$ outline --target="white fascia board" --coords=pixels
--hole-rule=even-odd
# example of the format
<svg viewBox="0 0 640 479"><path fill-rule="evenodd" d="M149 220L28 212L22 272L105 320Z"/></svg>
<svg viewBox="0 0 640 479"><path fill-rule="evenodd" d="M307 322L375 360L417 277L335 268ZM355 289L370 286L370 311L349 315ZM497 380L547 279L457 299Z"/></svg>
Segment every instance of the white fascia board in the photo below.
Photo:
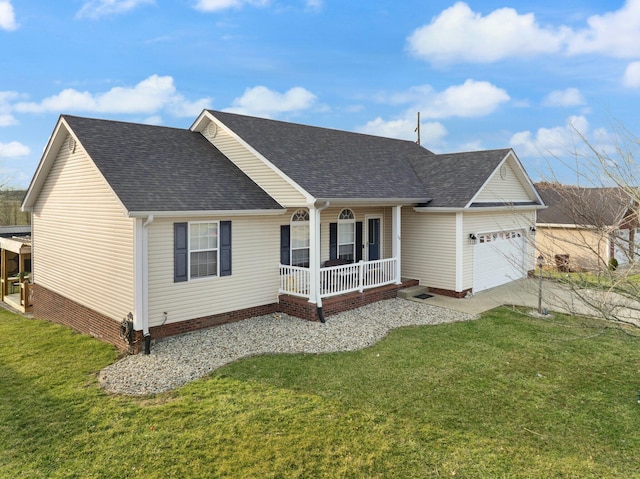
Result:
<svg viewBox="0 0 640 479"><path fill-rule="evenodd" d="M526 171L522 163L513 149L511 149L509 153L514 159L518 166L520 170L521 175L525 180L530 189L534 194L536 199L541 205L545 205L544 202L538 193L534 185Z"/></svg>
<svg viewBox="0 0 640 479"><path fill-rule="evenodd" d="M59 149L62 145L66 137L71 131L64 119L60 116L54 129L46 145L39 163L33 176L24 199L21 206L21 211L32 211L33 206L56 157Z"/></svg>
<svg viewBox="0 0 640 479"><path fill-rule="evenodd" d="M468 213L479 212L512 211L515 210L519 211L526 210L537 210L546 209L548 206L540 205L506 205L504 206L480 207L466 207L462 208L446 207L415 207L413 208L415 212L424 213L432 212L433 213L445 213L464 212Z"/></svg>
<svg viewBox="0 0 640 479"><path fill-rule="evenodd" d="M190 129L193 131L201 132L204 126L204 120L207 119L215 123L220 129L221 127L257 158L272 170L286 182L302 195L306 198L307 203L312 204L316 199L297 183L255 149L221 121L208 111L204 110Z"/></svg>
<svg viewBox="0 0 640 479"><path fill-rule="evenodd" d="M286 214L286 209L275 209L273 210L206 210L184 211L132 211L128 212L128 216L134 218L145 218L151 215L157 218L160 217L198 217L221 216L225 217L232 216L274 216Z"/></svg>

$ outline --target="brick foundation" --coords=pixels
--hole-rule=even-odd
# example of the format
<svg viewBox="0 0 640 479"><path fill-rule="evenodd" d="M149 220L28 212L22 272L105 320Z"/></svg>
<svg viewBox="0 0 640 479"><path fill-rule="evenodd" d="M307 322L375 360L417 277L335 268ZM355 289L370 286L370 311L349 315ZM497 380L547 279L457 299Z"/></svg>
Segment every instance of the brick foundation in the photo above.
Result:
<svg viewBox="0 0 640 479"><path fill-rule="evenodd" d="M464 298L468 294L472 292L471 288L458 292L457 291L442 289L438 288L428 287L428 291L435 294L457 298Z"/></svg>
<svg viewBox="0 0 640 479"><path fill-rule="evenodd" d="M223 313L208 316L194 319L167 324L150 328L150 334L153 339L159 339L210 327L239 321L253 317L271 314L278 312L278 303L271 304Z"/></svg>
<svg viewBox="0 0 640 479"><path fill-rule="evenodd" d="M338 313L350 310L379 301L397 297L397 290L420 284L418 280L406 280L400 285L391 284L362 292L364 293L354 292L327 298L322 300L322 306L323 314L325 318ZM279 300L280 312L293 316L312 321L318 321L319 319L316 305L303 298L287 295L280 295Z"/></svg>
<svg viewBox="0 0 640 479"><path fill-rule="evenodd" d="M34 283L34 302L33 315L39 319L47 320L65 325L75 330L95 337L103 341L114 345L122 351L134 354L144 350L144 340L142 331L134 331L134 340L131 346L120 337L120 322L105 316ZM280 295L280 302L163 325L150 327L150 335L153 340L238 321L252 317L280 312L312 321L319 320L316 305L303 298L285 295ZM356 292L328 298L323 301L323 313L325 317L356 308L375 302L397 297L397 290L419 284L418 280L406 280L400 285L387 285L360 293Z"/></svg>
<svg viewBox="0 0 640 479"><path fill-rule="evenodd" d="M103 341L114 345L123 352L129 351L129 345L120 336L120 322L114 320L34 283L33 288L34 299L33 304L33 316L39 319L43 319L62 324L82 333L93 336Z"/></svg>

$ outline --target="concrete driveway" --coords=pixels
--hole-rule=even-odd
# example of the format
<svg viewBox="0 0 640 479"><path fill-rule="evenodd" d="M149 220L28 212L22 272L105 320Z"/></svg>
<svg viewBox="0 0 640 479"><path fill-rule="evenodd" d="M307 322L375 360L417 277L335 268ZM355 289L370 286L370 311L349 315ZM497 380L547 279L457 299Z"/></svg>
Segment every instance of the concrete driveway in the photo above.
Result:
<svg viewBox="0 0 640 479"><path fill-rule="evenodd" d="M614 293L589 290L572 291L572 289L552 281L542 280L542 308L547 310L588 316L603 317L603 310L609 319L618 319L640 326L640 302L630 300ZM502 305L510 305L525 306L537 310L540 288L538 278L526 278L484 291L467 298L459 299L438 295L422 300L418 299L414 300L454 310L472 314L479 314Z"/></svg>

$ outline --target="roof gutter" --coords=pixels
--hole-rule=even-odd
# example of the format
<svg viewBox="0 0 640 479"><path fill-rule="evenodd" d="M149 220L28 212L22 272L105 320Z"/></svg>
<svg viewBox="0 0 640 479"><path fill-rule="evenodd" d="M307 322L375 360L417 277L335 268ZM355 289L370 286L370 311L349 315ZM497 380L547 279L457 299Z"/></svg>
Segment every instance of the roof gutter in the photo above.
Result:
<svg viewBox="0 0 640 479"><path fill-rule="evenodd" d="M432 201L432 198L426 198L423 197L419 198L317 198L314 205L330 203L334 206L344 205L365 206L392 206L418 204L423 204Z"/></svg>
<svg viewBox="0 0 640 479"><path fill-rule="evenodd" d="M473 212L488 212L501 211L524 210L532 210L530 209L540 210L548 208L546 205L506 205L504 206L480 207L464 207L460 208L450 207L436 207L422 206L413 208L414 211L424 213L428 212L437 213Z"/></svg>
<svg viewBox="0 0 640 479"><path fill-rule="evenodd" d="M250 216L263 215L272 216L281 215L286 213L286 208L280 209L259 210L257 209L251 210L201 210L179 211L129 211L127 214L128 217L137 218L141 218L156 217L160 218L173 217L181 217L185 216L194 217L223 216Z"/></svg>

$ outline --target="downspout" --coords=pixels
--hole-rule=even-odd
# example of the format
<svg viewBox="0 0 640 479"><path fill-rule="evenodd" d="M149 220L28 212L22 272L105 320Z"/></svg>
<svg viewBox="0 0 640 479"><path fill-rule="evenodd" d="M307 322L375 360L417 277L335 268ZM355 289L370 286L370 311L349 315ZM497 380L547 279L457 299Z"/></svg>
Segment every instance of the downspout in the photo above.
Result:
<svg viewBox="0 0 640 479"><path fill-rule="evenodd" d="M150 354L151 336L149 330L148 303L148 227L154 220L154 215L149 215L142 226L142 293L143 313L142 318L144 342L144 354Z"/></svg>
<svg viewBox="0 0 640 479"><path fill-rule="evenodd" d="M316 300L317 310L318 317L321 323L325 323L325 319L323 314L322 305L322 299L320 295L320 287L319 282L316 282L317 294ZM326 201L324 205L318 208L317 209L317 214L320 215L320 212L329 207L330 203L329 201ZM317 248L318 256L318 261L320 258L320 240L319 237L316 244ZM319 220L321 218L318 216Z"/></svg>

